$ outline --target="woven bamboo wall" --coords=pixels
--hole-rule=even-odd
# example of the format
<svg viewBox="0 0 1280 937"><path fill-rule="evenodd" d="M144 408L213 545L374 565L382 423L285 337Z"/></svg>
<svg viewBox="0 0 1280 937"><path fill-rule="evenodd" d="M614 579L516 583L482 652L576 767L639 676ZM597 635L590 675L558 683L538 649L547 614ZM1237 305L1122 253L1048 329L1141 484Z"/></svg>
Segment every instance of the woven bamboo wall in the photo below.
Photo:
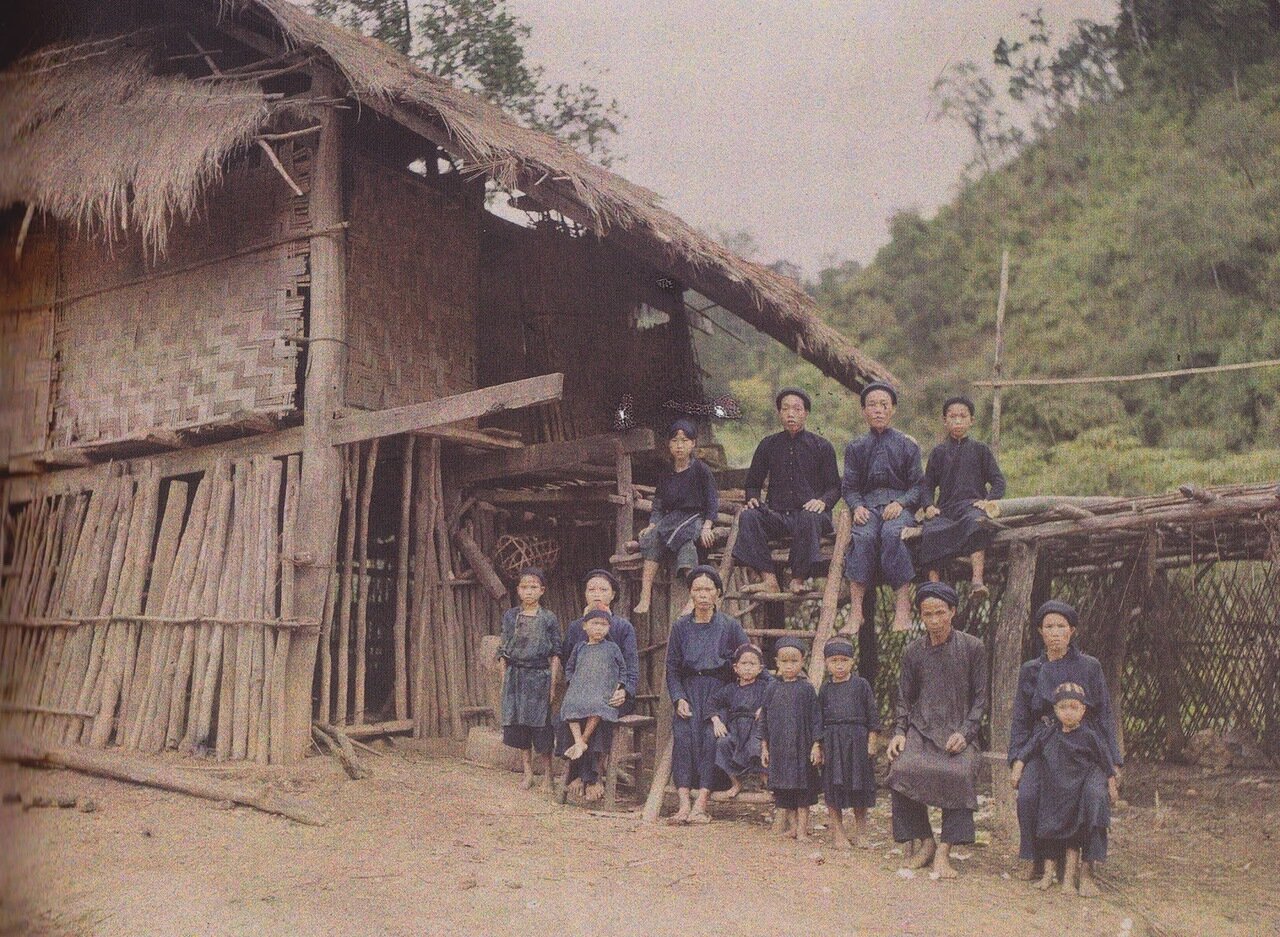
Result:
<svg viewBox="0 0 1280 937"><path fill-rule="evenodd" d="M663 428L675 415L661 406L670 398L690 400L701 393L701 378L696 370L679 292L661 288L659 273L594 237L571 238L553 225L524 229L491 216L486 219L481 261L480 379L483 386L554 371L565 372L565 392L560 408L566 437L611 431L614 407L624 393L633 395L638 424ZM633 314L641 303L671 315L671 322L641 331L632 325ZM512 426L533 433L533 413L506 417Z"/></svg>
<svg viewBox="0 0 1280 937"><path fill-rule="evenodd" d="M173 227L166 256L153 264L136 237L110 244L81 237L67 237L60 261L60 295L71 296L148 276L146 281L59 305L54 320L55 379L51 447L122 438L154 429L193 426L237 413L283 413L294 404L297 346L282 339L301 333L308 241L301 240L162 278L151 276L308 231L306 198L295 196L276 172L254 153L231 168L223 182L208 193L202 217ZM290 174L305 189L309 177L306 147L284 145L278 151Z"/></svg>
<svg viewBox="0 0 1280 937"><path fill-rule="evenodd" d="M350 406L377 409L424 401L475 388L480 205L446 194L406 170L387 167L356 152L349 162L348 304L350 311L347 399Z"/></svg>
<svg viewBox="0 0 1280 937"><path fill-rule="evenodd" d="M0 312L0 461L6 461L11 456L44 448L49 419L52 367L52 311L49 307ZM0 235L0 284L0 308L9 310L45 301L53 296L56 288L56 241L42 232L42 224L37 220L25 245L22 259L18 260L10 246L15 244L20 216L10 216Z"/></svg>

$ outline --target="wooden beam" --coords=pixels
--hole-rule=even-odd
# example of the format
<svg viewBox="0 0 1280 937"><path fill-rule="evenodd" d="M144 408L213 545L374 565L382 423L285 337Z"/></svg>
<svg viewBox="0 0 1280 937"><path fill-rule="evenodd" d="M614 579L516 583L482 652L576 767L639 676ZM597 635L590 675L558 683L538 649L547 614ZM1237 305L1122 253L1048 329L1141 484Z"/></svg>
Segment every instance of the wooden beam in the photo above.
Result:
<svg viewBox="0 0 1280 937"><path fill-rule="evenodd" d="M1000 604L993 644L991 703L991 733L992 783L997 823L1009 834L1017 830L1016 796L1002 767L1010 742L1012 714L1022 660L1022 640L1032 612L1031 603L1036 580L1038 549L1035 543L1018 542L1011 546L1007 569L1007 587Z"/></svg>
<svg viewBox="0 0 1280 937"><path fill-rule="evenodd" d="M334 421L331 437L333 445L342 445L441 426L511 409L516 409L561 399L563 392L563 373L554 373L485 388L421 403L384 410L365 412L348 412Z"/></svg>
<svg viewBox="0 0 1280 937"><path fill-rule="evenodd" d="M482 456L455 471L452 482L464 486L492 479L559 469L566 469L593 460L613 460L617 453L629 454L652 450L654 446L654 433L648 429L635 429L621 434L605 434L569 440L532 445L516 451L494 453Z"/></svg>
<svg viewBox="0 0 1280 937"><path fill-rule="evenodd" d="M522 441L503 436L492 436L484 430L475 430L451 425L415 430L412 435L431 438L437 438L447 441L482 449L497 450L519 449L525 447Z"/></svg>
<svg viewBox="0 0 1280 937"><path fill-rule="evenodd" d="M608 505L615 503L617 495L607 489L584 486L574 486L565 488L524 490L516 489L490 489L478 490L473 493L477 501L497 505L563 504L575 504L586 503Z"/></svg>
<svg viewBox="0 0 1280 937"><path fill-rule="evenodd" d="M305 386L301 470L297 523L294 591L295 615L321 620L337 543L342 473L341 451L333 445L333 415L345 403L347 329L346 288L347 243L344 230L313 238L310 245L311 285ZM319 114L320 129L312 165L309 205L313 227L331 230L343 222L342 164L343 160L343 112L323 107ZM287 764L301 761L311 741L312 687L319 637L313 633L299 636L290 643L285 679L284 757ZM341 84L332 75L318 74L315 90L330 97L344 94Z"/></svg>

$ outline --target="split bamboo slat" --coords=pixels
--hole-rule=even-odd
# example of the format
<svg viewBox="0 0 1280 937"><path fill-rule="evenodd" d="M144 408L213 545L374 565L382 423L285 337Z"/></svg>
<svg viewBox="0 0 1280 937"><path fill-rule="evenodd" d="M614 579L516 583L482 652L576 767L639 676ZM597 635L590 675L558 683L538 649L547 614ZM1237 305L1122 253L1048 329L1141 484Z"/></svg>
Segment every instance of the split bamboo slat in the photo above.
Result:
<svg viewBox="0 0 1280 937"><path fill-rule="evenodd" d="M369 593L369 561L368 550L370 506L380 439L375 439L367 446L359 507L358 562L359 577L358 582L355 637L356 645L355 663L353 724L358 725L365 723L365 699L367 676L368 635L367 620Z"/></svg>

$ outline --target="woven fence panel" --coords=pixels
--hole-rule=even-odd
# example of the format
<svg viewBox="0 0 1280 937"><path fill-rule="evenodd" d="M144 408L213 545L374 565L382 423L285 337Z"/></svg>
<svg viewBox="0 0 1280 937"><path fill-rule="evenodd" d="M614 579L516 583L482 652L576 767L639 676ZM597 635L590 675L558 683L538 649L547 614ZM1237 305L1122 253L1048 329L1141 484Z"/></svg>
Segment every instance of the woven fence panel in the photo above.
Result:
<svg viewBox="0 0 1280 937"><path fill-rule="evenodd" d="M209 192L206 212L198 219L174 227L166 256L153 263L136 238L111 244L79 238L67 240L62 294L74 295L147 276L145 281L60 305L55 321L54 344L57 363L51 443L55 447L129 437L149 430L193 426L242 413L285 413L294 406L298 346L284 340L301 333L307 271L308 242L300 240L161 278L152 275L307 232L305 198L295 197L275 171L253 156L232 169L223 183ZM306 149L285 146L279 151L292 176L304 187L308 178Z"/></svg>
<svg viewBox="0 0 1280 937"><path fill-rule="evenodd" d="M31 225L21 259L11 250L0 251L0 309L8 310L0 313L0 458L45 449L48 428L52 372L51 338L52 308L28 308L55 295L57 275L56 241L42 219L38 218ZM20 221L15 215L2 231L4 244L14 244Z"/></svg>
<svg viewBox="0 0 1280 937"><path fill-rule="evenodd" d="M350 311L347 401L353 407L377 409L415 403L470 390L476 386L476 326L479 284L479 206L447 195L408 173L359 158L352 160L347 296Z"/></svg>

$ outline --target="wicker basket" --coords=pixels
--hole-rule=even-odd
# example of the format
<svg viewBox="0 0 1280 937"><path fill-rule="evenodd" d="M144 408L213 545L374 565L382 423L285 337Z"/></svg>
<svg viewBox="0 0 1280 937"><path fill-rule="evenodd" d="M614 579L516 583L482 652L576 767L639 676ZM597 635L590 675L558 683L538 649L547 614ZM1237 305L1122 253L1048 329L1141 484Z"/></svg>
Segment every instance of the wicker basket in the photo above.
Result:
<svg viewBox="0 0 1280 937"><path fill-rule="evenodd" d="M498 539L493 556L494 564L510 579L515 579L521 570L530 567L537 567L549 573L558 562L561 546L557 540L547 537L532 535L516 535L504 534Z"/></svg>

